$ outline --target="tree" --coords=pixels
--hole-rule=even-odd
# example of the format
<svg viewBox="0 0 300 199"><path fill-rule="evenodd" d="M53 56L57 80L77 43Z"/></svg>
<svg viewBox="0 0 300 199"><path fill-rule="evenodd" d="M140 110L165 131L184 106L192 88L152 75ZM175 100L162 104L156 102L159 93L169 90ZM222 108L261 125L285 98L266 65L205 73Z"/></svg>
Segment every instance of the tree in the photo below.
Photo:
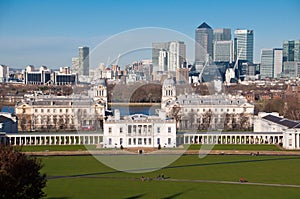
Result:
<svg viewBox="0 0 300 199"><path fill-rule="evenodd" d="M39 172L42 167L41 161L34 157L30 157L22 153L15 149L11 146L0 145L0 198L6 198L15 199L20 198L25 199L40 198L46 195L45 194L42 189L46 186L46 175Z"/></svg>

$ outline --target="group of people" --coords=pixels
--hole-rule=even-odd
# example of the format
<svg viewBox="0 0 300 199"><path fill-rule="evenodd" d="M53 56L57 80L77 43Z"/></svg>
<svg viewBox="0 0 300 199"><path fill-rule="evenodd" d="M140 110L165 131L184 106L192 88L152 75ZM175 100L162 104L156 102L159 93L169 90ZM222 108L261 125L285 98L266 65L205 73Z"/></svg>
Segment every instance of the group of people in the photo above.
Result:
<svg viewBox="0 0 300 199"><path fill-rule="evenodd" d="M158 175L155 179L154 177L154 180L164 180L165 178L164 174L162 174ZM142 176L141 179L141 181L146 181L153 180L153 178L146 177Z"/></svg>

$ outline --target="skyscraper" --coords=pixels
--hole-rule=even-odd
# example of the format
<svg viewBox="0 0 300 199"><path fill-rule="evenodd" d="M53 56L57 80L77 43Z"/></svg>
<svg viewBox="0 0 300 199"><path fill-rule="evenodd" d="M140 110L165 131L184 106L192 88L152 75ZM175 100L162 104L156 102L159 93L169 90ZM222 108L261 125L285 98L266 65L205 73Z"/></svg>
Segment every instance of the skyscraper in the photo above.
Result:
<svg viewBox="0 0 300 199"><path fill-rule="evenodd" d="M72 60L72 72L74 73L78 73L79 67L79 58L77 57L73 57Z"/></svg>
<svg viewBox="0 0 300 199"><path fill-rule="evenodd" d="M218 41L214 41L214 62L227 62L231 63L233 60L233 44L232 40L223 41L219 40Z"/></svg>
<svg viewBox="0 0 300 199"><path fill-rule="evenodd" d="M169 42L168 62L168 71L175 72L176 72L176 68L181 68L183 64L186 60L186 47L184 43L185 42L177 41L171 41L173 42Z"/></svg>
<svg viewBox="0 0 300 199"><path fill-rule="evenodd" d="M234 33L234 55L235 59L244 60L251 62L253 62L253 53L254 35L253 30L235 30Z"/></svg>
<svg viewBox="0 0 300 199"><path fill-rule="evenodd" d="M300 40L292 40L290 41L284 41L283 46L283 62L290 61L300 62Z"/></svg>
<svg viewBox="0 0 300 199"><path fill-rule="evenodd" d="M213 40L216 41L226 41L231 40L231 29L225 28L220 28L218 29L214 29L213 32Z"/></svg>
<svg viewBox="0 0 300 199"><path fill-rule="evenodd" d="M261 61L260 72L261 78L276 78L281 74L282 70L282 49L278 48L273 48L275 49L262 49L261 54Z"/></svg>
<svg viewBox="0 0 300 199"><path fill-rule="evenodd" d="M273 60L274 76L272 77L276 78L279 77L282 72L283 62L283 49L281 48L274 48L273 51L273 58L274 62Z"/></svg>
<svg viewBox="0 0 300 199"><path fill-rule="evenodd" d="M172 41L171 42L153 43L152 46L152 60L154 71L166 71L175 72L176 68L180 68L186 60L186 47L183 41Z"/></svg>
<svg viewBox="0 0 300 199"><path fill-rule="evenodd" d="M78 59L79 67L79 72L78 70L79 75L89 75L89 47L83 46L85 47L79 47L79 61Z"/></svg>
<svg viewBox="0 0 300 199"><path fill-rule="evenodd" d="M274 74L273 61L273 49L262 49L261 52L261 61L260 72L261 78L273 78Z"/></svg>
<svg viewBox="0 0 300 199"><path fill-rule="evenodd" d="M213 30L209 25L204 22L200 26L199 25L195 31L195 63L196 65L200 64L199 65L206 63L213 55Z"/></svg>

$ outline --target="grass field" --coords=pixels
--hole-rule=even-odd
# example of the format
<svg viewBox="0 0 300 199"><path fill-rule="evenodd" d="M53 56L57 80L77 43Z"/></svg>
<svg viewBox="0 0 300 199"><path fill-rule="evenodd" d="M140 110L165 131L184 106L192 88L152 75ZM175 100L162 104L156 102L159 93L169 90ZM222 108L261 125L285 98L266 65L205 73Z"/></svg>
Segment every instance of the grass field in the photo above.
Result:
<svg viewBox="0 0 300 199"><path fill-rule="evenodd" d="M98 150L95 145L44 145L38 145L36 146L21 146L22 151L30 152L35 151L73 151ZM214 145L213 150L257 150L276 151L280 151L281 149L275 145L241 145L227 144L229 145L221 144L217 145ZM187 150L199 150L201 146L202 145L196 144L192 145L185 145L185 148L187 148ZM174 148L177 149L182 149L180 148ZM21 148L20 147L16 147L19 148Z"/></svg>
<svg viewBox="0 0 300 199"><path fill-rule="evenodd" d="M116 171L102 164L91 156L61 156L43 157L42 159L45 166L42 171L46 173L49 178L46 189L47 197L52 199L73 198L298 198L300 194L300 188L283 187L243 184L239 183L235 184L211 183L207 182L169 181L168 180L160 181L155 180L142 182L139 178L142 176L154 178L162 173L171 179L229 181L236 182L242 177L246 178L249 182L280 184L300 185L300 157L284 156L241 156L229 155L227 156L211 155L199 160L198 155L186 155L181 157L169 166L160 170L148 173L129 173Z"/></svg>

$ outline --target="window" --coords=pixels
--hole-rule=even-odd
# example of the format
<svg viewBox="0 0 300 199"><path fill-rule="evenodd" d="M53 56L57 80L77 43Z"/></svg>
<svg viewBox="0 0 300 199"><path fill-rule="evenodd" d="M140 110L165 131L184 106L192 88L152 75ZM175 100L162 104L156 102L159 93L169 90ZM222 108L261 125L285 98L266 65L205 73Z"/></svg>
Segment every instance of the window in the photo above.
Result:
<svg viewBox="0 0 300 199"><path fill-rule="evenodd" d="M221 112L223 112L223 109L221 109Z"/></svg>
<svg viewBox="0 0 300 199"><path fill-rule="evenodd" d="M233 109L233 112L235 112L235 109Z"/></svg>
<svg viewBox="0 0 300 199"><path fill-rule="evenodd" d="M47 109L47 112L50 113L50 109Z"/></svg>
<svg viewBox="0 0 300 199"><path fill-rule="evenodd" d="M37 113L37 109L35 109L35 113ZM23 113L25 113L24 109L25 110L24 108Z"/></svg>
<svg viewBox="0 0 300 199"><path fill-rule="evenodd" d="M171 138L168 138L168 145L171 145Z"/></svg>
<svg viewBox="0 0 300 199"><path fill-rule="evenodd" d="M203 112L205 112L205 109L203 109Z"/></svg>
<svg viewBox="0 0 300 199"><path fill-rule="evenodd" d="M160 138L157 138L157 143L159 146L160 142Z"/></svg>
<svg viewBox="0 0 300 199"><path fill-rule="evenodd" d="M157 127L157 133L160 133L160 127Z"/></svg>
<svg viewBox="0 0 300 199"><path fill-rule="evenodd" d="M149 145L151 145L151 138L149 138L148 141Z"/></svg>
<svg viewBox="0 0 300 199"><path fill-rule="evenodd" d="M137 126L133 125L133 133L136 133L136 127Z"/></svg>
<svg viewBox="0 0 300 199"><path fill-rule="evenodd" d="M68 113L68 109L66 109L66 113Z"/></svg>
<svg viewBox="0 0 300 199"><path fill-rule="evenodd" d="M62 109L60 109L59 112L62 113Z"/></svg>
<svg viewBox="0 0 300 199"><path fill-rule="evenodd" d="M112 145L112 140L113 139L109 138L109 145Z"/></svg>
<svg viewBox="0 0 300 199"><path fill-rule="evenodd" d="M148 139L144 138L144 145L147 145L147 140Z"/></svg>
<svg viewBox="0 0 300 199"><path fill-rule="evenodd" d="M171 127L168 127L168 133L171 133Z"/></svg>
<svg viewBox="0 0 300 199"><path fill-rule="evenodd" d="M133 144L136 145L136 138L133 138Z"/></svg>
<svg viewBox="0 0 300 199"><path fill-rule="evenodd" d="M109 133L112 133L112 127L109 127L108 130Z"/></svg>
<svg viewBox="0 0 300 199"><path fill-rule="evenodd" d="M41 113L45 112L44 111L44 109L41 109Z"/></svg>
<svg viewBox="0 0 300 199"><path fill-rule="evenodd" d="M123 138L120 138L120 144L121 146L123 142Z"/></svg>
<svg viewBox="0 0 300 199"><path fill-rule="evenodd" d="M130 125L128 125L128 134L131 134L132 130L132 126Z"/></svg>
<svg viewBox="0 0 300 199"><path fill-rule="evenodd" d="M53 109L53 113L57 112L56 111L56 109Z"/></svg>
<svg viewBox="0 0 300 199"><path fill-rule="evenodd" d="M128 145L131 145L131 138L129 138L128 141Z"/></svg>
<svg viewBox="0 0 300 199"><path fill-rule="evenodd" d="M120 133L123 133L123 129L124 128L120 127Z"/></svg>

